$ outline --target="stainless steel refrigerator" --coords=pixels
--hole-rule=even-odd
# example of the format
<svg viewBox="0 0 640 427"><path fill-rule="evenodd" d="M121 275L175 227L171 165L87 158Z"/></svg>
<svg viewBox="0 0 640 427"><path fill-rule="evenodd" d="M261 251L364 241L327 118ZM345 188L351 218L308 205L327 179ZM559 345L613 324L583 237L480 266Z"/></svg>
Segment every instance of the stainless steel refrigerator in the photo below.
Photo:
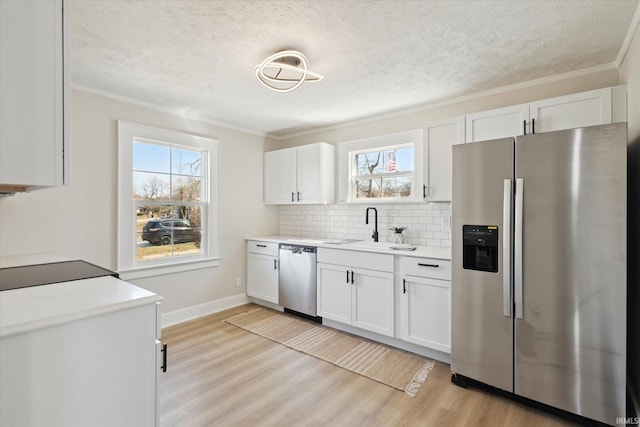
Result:
<svg viewBox="0 0 640 427"><path fill-rule="evenodd" d="M452 255L452 381L461 382L471 379L574 414L615 425L617 417L625 417L626 377L626 163L627 148L626 123L613 124L453 146Z"/></svg>

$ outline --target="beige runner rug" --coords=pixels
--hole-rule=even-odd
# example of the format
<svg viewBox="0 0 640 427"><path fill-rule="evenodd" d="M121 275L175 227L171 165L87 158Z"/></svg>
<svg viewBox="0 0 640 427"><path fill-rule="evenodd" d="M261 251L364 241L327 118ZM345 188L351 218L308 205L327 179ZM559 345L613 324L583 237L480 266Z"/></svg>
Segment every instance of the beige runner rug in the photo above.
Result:
<svg viewBox="0 0 640 427"><path fill-rule="evenodd" d="M266 309L259 308L232 317L224 321L228 323L301 352L315 357L405 392L414 397L435 365L435 361L413 354L368 341L333 329L301 320L289 315Z"/></svg>

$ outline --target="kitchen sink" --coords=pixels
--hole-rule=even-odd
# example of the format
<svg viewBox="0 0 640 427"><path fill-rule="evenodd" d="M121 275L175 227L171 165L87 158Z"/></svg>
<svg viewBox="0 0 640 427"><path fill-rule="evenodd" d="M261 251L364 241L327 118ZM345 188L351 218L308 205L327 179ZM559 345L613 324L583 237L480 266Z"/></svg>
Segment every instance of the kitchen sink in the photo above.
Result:
<svg viewBox="0 0 640 427"><path fill-rule="evenodd" d="M354 239L335 239L337 240L332 240L324 241L324 243L329 244L344 245L348 244L352 244L360 242L364 242L362 240Z"/></svg>
<svg viewBox="0 0 640 427"><path fill-rule="evenodd" d="M348 246L353 247L360 247L368 249L390 249L390 246L394 244L387 242L360 241L356 241L354 242L348 243Z"/></svg>
<svg viewBox="0 0 640 427"><path fill-rule="evenodd" d="M331 244L340 245L357 243L359 242L363 242L362 240L354 239L335 239L331 240L309 239L288 239L288 242L312 245L325 244Z"/></svg>

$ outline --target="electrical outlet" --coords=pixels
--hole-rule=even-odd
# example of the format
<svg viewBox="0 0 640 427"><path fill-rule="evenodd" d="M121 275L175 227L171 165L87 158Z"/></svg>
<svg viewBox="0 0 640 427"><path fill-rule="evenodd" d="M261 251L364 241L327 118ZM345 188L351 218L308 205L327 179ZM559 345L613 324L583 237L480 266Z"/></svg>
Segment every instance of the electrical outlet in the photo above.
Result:
<svg viewBox="0 0 640 427"><path fill-rule="evenodd" d="M236 287L241 287L241 277L236 277L235 282Z"/></svg>
<svg viewBox="0 0 640 427"><path fill-rule="evenodd" d="M451 229L451 216L444 216L442 217L441 218L441 227L443 231L450 231Z"/></svg>

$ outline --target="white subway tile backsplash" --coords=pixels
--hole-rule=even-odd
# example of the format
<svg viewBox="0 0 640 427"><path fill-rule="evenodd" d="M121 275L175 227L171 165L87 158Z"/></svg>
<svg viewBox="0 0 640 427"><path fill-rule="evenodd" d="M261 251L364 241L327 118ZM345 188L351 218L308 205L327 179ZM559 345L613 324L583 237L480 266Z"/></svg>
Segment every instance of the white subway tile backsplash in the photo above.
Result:
<svg viewBox="0 0 640 427"><path fill-rule="evenodd" d="M355 239L370 240L373 229L373 223L365 224L365 213L368 206L376 207L378 211L378 222L379 240L391 242L393 238L392 226L405 226L404 237L404 242L424 246L436 246L451 247L451 232L442 228L442 222L441 218L451 216L451 203L427 203L425 204L362 205L295 205L279 206L279 235L286 235L334 239Z"/></svg>

